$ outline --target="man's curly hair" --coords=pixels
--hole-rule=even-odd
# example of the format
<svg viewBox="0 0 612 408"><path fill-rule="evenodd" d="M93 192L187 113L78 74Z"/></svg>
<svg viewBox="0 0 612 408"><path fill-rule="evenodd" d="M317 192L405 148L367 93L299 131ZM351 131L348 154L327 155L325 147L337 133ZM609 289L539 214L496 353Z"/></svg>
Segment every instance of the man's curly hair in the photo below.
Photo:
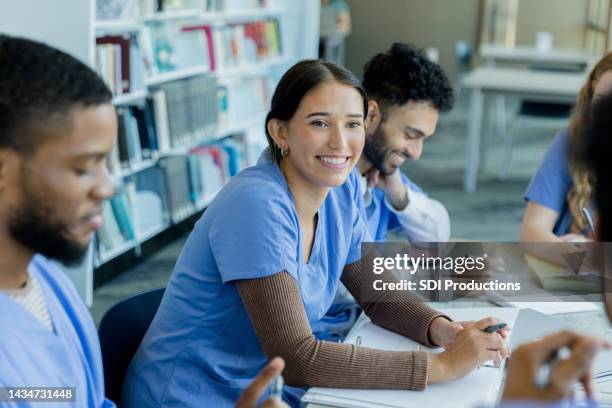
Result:
<svg viewBox="0 0 612 408"><path fill-rule="evenodd" d="M9 148L22 153L33 153L44 140L50 126L70 126L68 114L71 109L79 106L83 107L111 103L112 94L99 76L89 67L75 58L63 52L39 42L0 34L0 148Z"/></svg>
<svg viewBox="0 0 612 408"><path fill-rule="evenodd" d="M376 100L383 111L392 106L400 106L410 102L429 102L437 111L446 112L453 108L454 98L453 90L446 75L439 65L427 59L423 52L411 45L400 43L394 43L388 52L378 54L365 64L363 83L369 99Z"/></svg>

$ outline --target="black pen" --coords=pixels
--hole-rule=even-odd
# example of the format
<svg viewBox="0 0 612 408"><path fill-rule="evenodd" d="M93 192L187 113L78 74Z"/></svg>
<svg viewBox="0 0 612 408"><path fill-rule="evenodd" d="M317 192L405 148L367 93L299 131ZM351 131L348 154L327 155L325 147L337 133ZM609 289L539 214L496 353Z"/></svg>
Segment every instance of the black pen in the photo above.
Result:
<svg viewBox="0 0 612 408"><path fill-rule="evenodd" d="M543 388L548 385L551 372L558 363L571 357L571 350L567 347L563 347L559 349L554 351L542 365L537 371L536 376L534 380L535 386L539 388Z"/></svg>
<svg viewBox="0 0 612 408"><path fill-rule="evenodd" d="M493 325L489 326L482 330L483 332L490 333L494 333L505 328L507 325L507 324L502 322L496 325Z"/></svg>

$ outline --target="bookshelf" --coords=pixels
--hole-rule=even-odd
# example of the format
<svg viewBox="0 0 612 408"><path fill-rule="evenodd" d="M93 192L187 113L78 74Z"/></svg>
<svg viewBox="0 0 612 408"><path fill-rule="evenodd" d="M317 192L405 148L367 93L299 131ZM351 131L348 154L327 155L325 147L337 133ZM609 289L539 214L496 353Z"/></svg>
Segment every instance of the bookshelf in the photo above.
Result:
<svg viewBox="0 0 612 408"><path fill-rule="evenodd" d="M114 93L113 101L119 116L118 143L109 162L109 170L117 186L117 194L105 204L105 225L96 235L87 257L79 268L65 269L88 305L92 304L96 269L129 252L138 256L144 243L205 209L225 183L244 167L254 164L265 145L264 121L272 92L283 71L300 59L317 57L320 0L133 0L64 0L61 6L52 6L41 0L22 0L0 8L0 30L43 41L72 53L97 69Z"/></svg>

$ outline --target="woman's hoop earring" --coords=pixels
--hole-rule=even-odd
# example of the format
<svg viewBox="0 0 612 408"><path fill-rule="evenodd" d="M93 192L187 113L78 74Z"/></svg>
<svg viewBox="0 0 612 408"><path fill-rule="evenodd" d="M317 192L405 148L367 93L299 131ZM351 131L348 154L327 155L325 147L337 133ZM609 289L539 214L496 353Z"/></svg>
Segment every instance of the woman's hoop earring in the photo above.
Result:
<svg viewBox="0 0 612 408"><path fill-rule="evenodd" d="M283 148L279 145L277 145L277 147L280 153L281 157L285 157L288 154L289 150L285 148Z"/></svg>

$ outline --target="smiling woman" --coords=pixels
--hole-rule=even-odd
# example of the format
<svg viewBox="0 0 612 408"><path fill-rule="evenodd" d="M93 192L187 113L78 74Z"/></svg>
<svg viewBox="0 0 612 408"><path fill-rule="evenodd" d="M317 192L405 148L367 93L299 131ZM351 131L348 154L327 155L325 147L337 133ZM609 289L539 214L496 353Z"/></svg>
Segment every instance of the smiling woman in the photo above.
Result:
<svg viewBox="0 0 612 408"><path fill-rule="evenodd" d="M286 362L283 398L294 406L299 406L304 387L317 386L363 388L423 389L428 381L444 380L443 371L457 374L457 370L429 370L430 358L423 352L388 352L317 340L311 327L321 320L332 304L341 280L357 298L363 282L371 277L361 273L361 242L371 240L356 203L359 192L357 175L351 171L359 158L364 142L363 123L368 107L363 88L350 72L331 63L320 61L302 61L291 68L281 79L272 100L272 108L265 122L270 148L262 154L256 166L244 170L224 187L195 226L178 260L158 312L130 367L122 394L124 407L231 407L270 358L280 355ZM409 295L397 302L361 302L362 306L375 323L427 344L446 344L453 341L458 326ZM479 353L472 349L461 350L466 368L477 363Z"/></svg>

